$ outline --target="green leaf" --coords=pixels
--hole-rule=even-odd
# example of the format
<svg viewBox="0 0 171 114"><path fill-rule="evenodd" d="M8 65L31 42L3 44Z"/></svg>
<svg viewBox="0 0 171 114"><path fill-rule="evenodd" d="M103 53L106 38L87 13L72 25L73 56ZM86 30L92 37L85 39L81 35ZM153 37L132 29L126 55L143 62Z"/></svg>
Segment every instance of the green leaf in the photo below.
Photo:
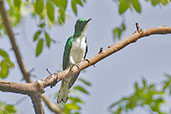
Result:
<svg viewBox="0 0 171 114"><path fill-rule="evenodd" d="M40 30L39 30L34 34L33 41L36 41L39 37L42 31Z"/></svg>
<svg viewBox="0 0 171 114"><path fill-rule="evenodd" d="M142 81L143 83L143 87L146 88L147 84L146 85L146 81L143 77Z"/></svg>
<svg viewBox="0 0 171 114"><path fill-rule="evenodd" d="M5 108L7 112L11 113L15 113L16 112L16 108L12 105L6 105Z"/></svg>
<svg viewBox="0 0 171 114"><path fill-rule="evenodd" d="M62 8L65 10L66 10L68 0L51 0L57 7Z"/></svg>
<svg viewBox="0 0 171 114"><path fill-rule="evenodd" d="M116 36L119 40L121 38L122 30L119 28L114 28L113 31L113 36L115 40Z"/></svg>
<svg viewBox="0 0 171 114"><path fill-rule="evenodd" d="M86 94L88 94L90 93L86 90L84 90L86 89L80 86L75 86L74 89L78 90Z"/></svg>
<svg viewBox="0 0 171 114"><path fill-rule="evenodd" d="M63 24L65 21L65 12L63 8L61 8L58 10L59 12L58 20L60 24Z"/></svg>
<svg viewBox="0 0 171 114"><path fill-rule="evenodd" d="M40 23L39 26L41 28L43 28L45 25L44 21L43 23Z"/></svg>
<svg viewBox="0 0 171 114"><path fill-rule="evenodd" d="M117 110L116 114L121 114L122 110L122 107L119 107Z"/></svg>
<svg viewBox="0 0 171 114"><path fill-rule="evenodd" d="M70 103L72 104L65 104L65 107L71 110L78 109L79 109L81 108L74 103Z"/></svg>
<svg viewBox="0 0 171 114"><path fill-rule="evenodd" d="M36 56L39 56L41 53L43 49L43 44L44 40L41 38L38 42L36 49Z"/></svg>
<svg viewBox="0 0 171 114"><path fill-rule="evenodd" d="M6 61L4 60L2 60L0 64L1 69L0 72L0 77L3 79L7 77L8 73L8 65Z"/></svg>
<svg viewBox="0 0 171 114"><path fill-rule="evenodd" d="M119 13L120 15L124 13L129 7L130 6L129 2L125 1L126 0L121 0L119 4Z"/></svg>
<svg viewBox="0 0 171 114"><path fill-rule="evenodd" d="M136 81L134 85L136 91L139 89L138 84Z"/></svg>
<svg viewBox="0 0 171 114"><path fill-rule="evenodd" d="M34 7L35 8L35 12L40 15L41 15L42 11L43 13L44 7L44 0L36 0Z"/></svg>
<svg viewBox="0 0 171 114"><path fill-rule="evenodd" d="M23 0L14 0L13 3L14 1L14 5L19 11L21 6L22 1Z"/></svg>
<svg viewBox="0 0 171 114"><path fill-rule="evenodd" d="M83 4L81 0L75 0L77 3L78 4L81 6L83 6Z"/></svg>
<svg viewBox="0 0 171 114"><path fill-rule="evenodd" d="M91 83L90 82L85 80L85 79L80 78L78 79L86 85L89 86L91 86Z"/></svg>
<svg viewBox="0 0 171 114"><path fill-rule="evenodd" d="M8 52L3 51L5 50L0 49L0 54L3 58L8 59L9 57L7 53Z"/></svg>
<svg viewBox="0 0 171 114"><path fill-rule="evenodd" d="M79 103L84 104L84 101L77 97L69 97L69 101L70 100L74 103Z"/></svg>
<svg viewBox="0 0 171 114"><path fill-rule="evenodd" d="M160 3L160 0L151 0L152 5L155 6Z"/></svg>
<svg viewBox="0 0 171 114"><path fill-rule="evenodd" d="M122 31L126 30L126 27L124 23L122 23Z"/></svg>
<svg viewBox="0 0 171 114"><path fill-rule="evenodd" d="M161 0L162 5L167 5L169 2L169 0Z"/></svg>
<svg viewBox="0 0 171 114"><path fill-rule="evenodd" d="M48 33L46 31L45 33L46 45L49 49L51 42L51 40Z"/></svg>
<svg viewBox="0 0 171 114"><path fill-rule="evenodd" d="M7 53L8 52L3 51L5 50L0 49L0 56L2 56L5 60L7 63L9 67L14 67L14 63L12 62L11 61Z"/></svg>
<svg viewBox="0 0 171 114"><path fill-rule="evenodd" d="M46 5L47 11L47 15L50 21L53 22L55 18L55 17L54 13L55 9L52 3L53 2L47 1Z"/></svg>
<svg viewBox="0 0 171 114"><path fill-rule="evenodd" d="M135 10L139 13L141 13L141 6L139 1L138 0L134 0L132 4Z"/></svg>
<svg viewBox="0 0 171 114"><path fill-rule="evenodd" d="M73 11L75 14L76 16L77 14L77 4L81 6L83 6L83 4L81 0L72 0L71 2L71 6Z"/></svg>
<svg viewBox="0 0 171 114"><path fill-rule="evenodd" d="M114 28L113 31L113 37L116 38L117 36L117 34L118 28Z"/></svg>
<svg viewBox="0 0 171 114"><path fill-rule="evenodd" d="M71 2L71 6L73 11L75 14L76 16L77 14L77 5L76 7L77 4L75 0L72 0Z"/></svg>

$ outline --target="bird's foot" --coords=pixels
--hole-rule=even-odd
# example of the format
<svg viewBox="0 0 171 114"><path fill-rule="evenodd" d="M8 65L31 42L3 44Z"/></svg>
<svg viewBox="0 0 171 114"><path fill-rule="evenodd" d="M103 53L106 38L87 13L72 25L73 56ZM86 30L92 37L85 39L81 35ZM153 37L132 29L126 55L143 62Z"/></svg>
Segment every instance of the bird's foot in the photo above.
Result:
<svg viewBox="0 0 171 114"><path fill-rule="evenodd" d="M72 64L69 71L70 73L75 65L79 70L80 65L78 64Z"/></svg>
<svg viewBox="0 0 171 114"><path fill-rule="evenodd" d="M46 71L51 75L54 80L50 87L51 87L51 88L57 84L59 80L58 79L58 74L56 73L52 74L49 70L50 69L46 68Z"/></svg>
<svg viewBox="0 0 171 114"><path fill-rule="evenodd" d="M57 84L59 80L58 79L58 75L59 74L55 73L51 75L55 77L53 77L54 79L54 80L51 86L50 85L51 88Z"/></svg>

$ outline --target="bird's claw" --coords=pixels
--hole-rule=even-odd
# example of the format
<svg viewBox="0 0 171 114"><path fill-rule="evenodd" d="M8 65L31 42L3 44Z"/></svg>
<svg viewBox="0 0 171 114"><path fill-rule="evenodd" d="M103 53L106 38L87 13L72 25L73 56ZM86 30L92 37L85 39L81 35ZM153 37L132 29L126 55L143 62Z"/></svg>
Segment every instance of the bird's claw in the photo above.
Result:
<svg viewBox="0 0 171 114"><path fill-rule="evenodd" d="M57 84L59 80L58 79L58 75L59 74L55 73L52 75L57 75L56 79L55 77L53 83L50 87L51 87L51 88Z"/></svg>
<svg viewBox="0 0 171 114"><path fill-rule="evenodd" d="M79 67L79 64L72 64L69 71L70 73L75 65L79 70L80 65Z"/></svg>

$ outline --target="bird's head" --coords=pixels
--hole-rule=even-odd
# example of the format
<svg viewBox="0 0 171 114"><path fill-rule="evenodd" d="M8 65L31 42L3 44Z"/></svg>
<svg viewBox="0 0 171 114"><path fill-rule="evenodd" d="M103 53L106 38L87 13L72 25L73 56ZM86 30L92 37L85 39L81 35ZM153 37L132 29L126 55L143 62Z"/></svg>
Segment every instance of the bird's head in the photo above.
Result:
<svg viewBox="0 0 171 114"><path fill-rule="evenodd" d="M79 36L83 33L81 32L85 32L88 26L88 22L92 19L91 18L89 19L78 19L75 25L75 34L74 32L75 36L77 34Z"/></svg>

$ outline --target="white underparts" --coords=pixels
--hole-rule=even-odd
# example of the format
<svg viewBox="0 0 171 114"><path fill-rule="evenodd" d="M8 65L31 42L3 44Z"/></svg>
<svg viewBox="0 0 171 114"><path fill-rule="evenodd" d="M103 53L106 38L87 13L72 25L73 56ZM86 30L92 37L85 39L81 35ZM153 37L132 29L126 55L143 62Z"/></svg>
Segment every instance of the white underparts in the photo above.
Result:
<svg viewBox="0 0 171 114"><path fill-rule="evenodd" d="M86 51L86 45L87 47L86 40L86 32L87 26L86 26L82 33L80 37L73 41L71 50L70 55L69 63L70 62L72 64L78 63L82 61L84 58Z"/></svg>

